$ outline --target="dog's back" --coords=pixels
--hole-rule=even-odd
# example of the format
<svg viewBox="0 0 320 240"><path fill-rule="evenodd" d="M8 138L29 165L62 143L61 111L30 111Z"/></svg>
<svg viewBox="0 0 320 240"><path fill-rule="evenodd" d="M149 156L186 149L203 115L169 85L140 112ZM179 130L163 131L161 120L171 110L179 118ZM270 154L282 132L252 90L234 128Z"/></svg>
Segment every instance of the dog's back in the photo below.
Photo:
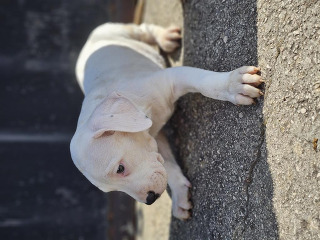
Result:
<svg viewBox="0 0 320 240"><path fill-rule="evenodd" d="M116 75L118 81L123 77L132 77L133 72L138 78L141 73L141 77L145 74L151 71L156 71L166 66L165 65L164 60L154 48L143 42L137 40L127 35L128 32L124 25L108 23L98 27L91 33L79 56L76 67L76 73L78 81L85 94L90 90L92 85L99 84L100 81L112 80Z"/></svg>
<svg viewBox="0 0 320 240"><path fill-rule="evenodd" d="M113 82L114 81L118 82L116 83L118 89L122 81L126 84L128 84L128 80L140 79L153 73L162 68L149 58L128 47L112 44L100 48L91 54L85 64L85 69L83 79L83 88L85 93L91 90L92 87L97 88L98 85L104 86L108 86L108 91L113 91L117 89L112 90ZM105 84L107 80L109 84Z"/></svg>

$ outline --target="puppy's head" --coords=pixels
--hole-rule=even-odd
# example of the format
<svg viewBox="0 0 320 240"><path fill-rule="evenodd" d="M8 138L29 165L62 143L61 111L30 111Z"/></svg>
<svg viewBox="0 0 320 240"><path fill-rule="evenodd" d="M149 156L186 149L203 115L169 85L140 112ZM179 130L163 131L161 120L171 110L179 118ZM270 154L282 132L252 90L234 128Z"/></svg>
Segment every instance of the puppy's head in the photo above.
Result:
<svg viewBox="0 0 320 240"><path fill-rule="evenodd" d="M151 120L138 110L132 102L125 97L117 93L114 93L104 100L94 111L87 123L79 124L76 132L72 139L70 147L73 161L78 168L87 178L92 183L104 192L115 191L121 191L127 193L138 201L148 204L152 204L164 191L167 185L167 179L166 172L163 166L163 158L158 152L157 145L155 139L149 135L148 130L152 124Z"/></svg>

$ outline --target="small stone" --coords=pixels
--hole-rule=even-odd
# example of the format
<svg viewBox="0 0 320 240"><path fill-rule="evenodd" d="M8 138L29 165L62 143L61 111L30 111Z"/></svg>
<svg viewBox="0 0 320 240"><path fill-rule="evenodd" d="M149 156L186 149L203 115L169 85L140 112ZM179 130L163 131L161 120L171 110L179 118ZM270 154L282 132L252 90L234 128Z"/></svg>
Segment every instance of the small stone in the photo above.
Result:
<svg viewBox="0 0 320 240"><path fill-rule="evenodd" d="M306 113L306 109L304 108L303 107L300 111L302 114Z"/></svg>
<svg viewBox="0 0 320 240"><path fill-rule="evenodd" d="M243 113L239 113L239 118L243 118Z"/></svg>
<svg viewBox="0 0 320 240"><path fill-rule="evenodd" d="M298 30L294 31L293 30L293 35L295 35L295 36L300 34L300 31Z"/></svg>
<svg viewBox="0 0 320 240"><path fill-rule="evenodd" d="M224 43L226 43L228 39L227 35L226 37L225 35L223 38Z"/></svg>

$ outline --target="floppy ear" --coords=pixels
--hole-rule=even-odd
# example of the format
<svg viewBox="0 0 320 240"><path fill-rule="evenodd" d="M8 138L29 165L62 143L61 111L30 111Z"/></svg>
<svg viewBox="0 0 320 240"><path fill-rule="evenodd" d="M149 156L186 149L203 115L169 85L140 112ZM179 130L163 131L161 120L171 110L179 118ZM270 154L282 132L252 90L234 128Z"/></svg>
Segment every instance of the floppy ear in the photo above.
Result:
<svg viewBox="0 0 320 240"><path fill-rule="evenodd" d="M136 106L127 98L119 93L114 92L106 98L94 111L89 120L89 125L93 133L93 137L97 138L101 136L105 133L111 135L116 131L127 132L138 132L143 131L151 127L152 122L143 112L138 110Z"/></svg>

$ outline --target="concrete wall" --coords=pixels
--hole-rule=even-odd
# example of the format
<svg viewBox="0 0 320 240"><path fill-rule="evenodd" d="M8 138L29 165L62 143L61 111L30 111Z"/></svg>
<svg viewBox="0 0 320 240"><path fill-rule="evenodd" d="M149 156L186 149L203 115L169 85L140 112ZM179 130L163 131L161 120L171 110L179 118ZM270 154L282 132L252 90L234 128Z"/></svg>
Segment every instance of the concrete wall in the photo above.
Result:
<svg viewBox="0 0 320 240"><path fill-rule="evenodd" d="M253 0L203 1L188 0L183 2L184 48L183 64L215 71L229 71L244 65L259 65L262 69L262 75L266 81L264 98L258 100L256 105L248 107L240 107L206 98L198 94L191 94L184 97L178 102L177 110L171 121L171 133L174 139L172 144L185 173L192 182L193 218L185 223L172 218L170 233L170 239L314 239L320 238L319 204L320 154L315 140L320 137L319 22L320 5L318 1L257 1ZM161 5L156 1L148 0L149 9L145 16L146 21L166 25L170 20L179 25L179 16L164 6L170 4L177 5L179 1L163 1Z"/></svg>

